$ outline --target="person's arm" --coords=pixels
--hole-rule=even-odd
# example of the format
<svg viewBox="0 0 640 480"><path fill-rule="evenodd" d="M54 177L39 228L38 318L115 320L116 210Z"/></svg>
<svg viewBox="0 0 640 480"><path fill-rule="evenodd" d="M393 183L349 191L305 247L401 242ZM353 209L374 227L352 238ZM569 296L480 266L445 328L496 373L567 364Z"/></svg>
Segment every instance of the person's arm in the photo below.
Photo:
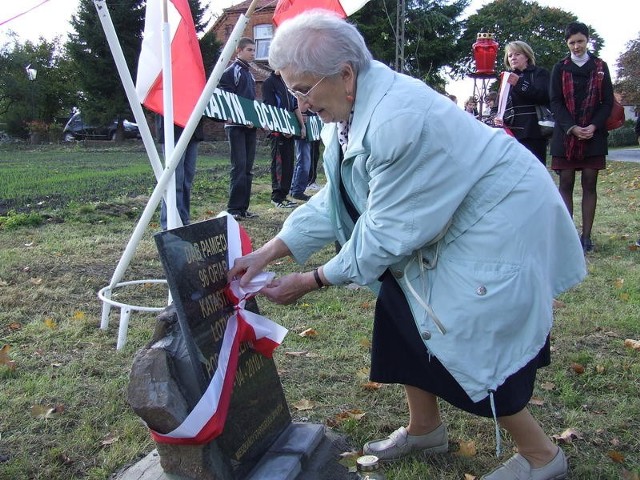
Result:
<svg viewBox="0 0 640 480"><path fill-rule="evenodd" d="M550 79L549 72L543 68L538 67L534 70L532 75L526 73L519 78L513 88L525 101L532 105L549 105L549 87ZM533 78L533 82L530 81L531 76Z"/></svg>
<svg viewBox="0 0 640 480"><path fill-rule="evenodd" d="M297 119L300 126L301 133L300 136L303 139L307 138L306 137L306 127L305 123L304 118L298 106L294 111L294 113Z"/></svg>
<svg viewBox="0 0 640 480"><path fill-rule="evenodd" d="M557 63L552 70L550 86L550 108L554 115L555 122L567 136L576 127L575 120L566 107L565 100L562 88L562 71L561 64Z"/></svg>

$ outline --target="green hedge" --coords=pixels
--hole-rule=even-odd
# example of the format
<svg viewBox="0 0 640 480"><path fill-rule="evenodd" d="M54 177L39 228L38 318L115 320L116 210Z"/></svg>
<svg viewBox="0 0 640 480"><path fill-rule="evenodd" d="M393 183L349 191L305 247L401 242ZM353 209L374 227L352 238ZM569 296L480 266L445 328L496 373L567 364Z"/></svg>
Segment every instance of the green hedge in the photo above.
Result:
<svg viewBox="0 0 640 480"><path fill-rule="evenodd" d="M615 147L634 146L638 144L636 135L633 127L627 126L626 125L618 129L609 132L608 141L608 147Z"/></svg>

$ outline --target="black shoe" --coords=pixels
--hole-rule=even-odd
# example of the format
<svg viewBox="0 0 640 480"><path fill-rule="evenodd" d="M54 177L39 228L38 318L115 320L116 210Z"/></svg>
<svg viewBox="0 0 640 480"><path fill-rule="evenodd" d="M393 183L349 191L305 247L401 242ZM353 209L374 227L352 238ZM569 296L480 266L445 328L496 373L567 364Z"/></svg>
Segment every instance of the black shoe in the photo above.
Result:
<svg viewBox="0 0 640 480"><path fill-rule="evenodd" d="M248 211L244 211L246 212L243 212L242 217L246 219L256 218L259 217L259 214L252 212Z"/></svg>
<svg viewBox="0 0 640 480"><path fill-rule="evenodd" d="M239 221L243 219L243 215L242 212L227 212L237 221Z"/></svg>
<svg viewBox="0 0 640 480"><path fill-rule="evenodd" d="M297 200L303 201L307 201L312 197L304 193L300 193L298 194L291 194L291 197Z"/></svg>
<svg viewBox="0 0 640 480"><path fill-rule="evenodd" d="M589 237L585 238L586 237L581 237L581 242L583 249L583 251L585 254L590 252L594 250L594 245L592 241Z"/></svg>

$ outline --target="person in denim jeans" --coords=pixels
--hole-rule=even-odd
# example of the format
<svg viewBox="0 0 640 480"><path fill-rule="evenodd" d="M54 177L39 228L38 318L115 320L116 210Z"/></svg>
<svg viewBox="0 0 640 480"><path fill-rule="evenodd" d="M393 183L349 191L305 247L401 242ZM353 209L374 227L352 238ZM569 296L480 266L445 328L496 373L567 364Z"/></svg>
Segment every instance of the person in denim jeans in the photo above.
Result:
<svg viewBox="0 0 640 480"><path fill-rule="evenodd" d="M296 200L307 201L311 196L304 194L309 182L309 176L311 164L311 143L307 139L306 134L304 137L296 138L295 142L296 158L291 189L291 197ZM306 112L302 112L303 122L301 126L302 130L306 128L306 121L307 117Z"/></svg>

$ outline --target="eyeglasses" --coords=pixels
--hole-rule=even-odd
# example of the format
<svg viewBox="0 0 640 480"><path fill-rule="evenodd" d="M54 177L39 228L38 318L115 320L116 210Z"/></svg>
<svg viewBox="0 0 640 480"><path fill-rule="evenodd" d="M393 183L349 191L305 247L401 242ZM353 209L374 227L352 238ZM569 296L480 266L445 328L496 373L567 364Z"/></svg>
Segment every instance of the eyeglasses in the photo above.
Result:
<svg viewBox="0 0 640 480"><path fill-rule="evenodd" d="M300 101L307 101L309 96L314 89L327 77L323 76L317 83L307 90L307 92L302 92L295 90L290 89L292 88L287 87L288 92L295 97Z"/></svg>

